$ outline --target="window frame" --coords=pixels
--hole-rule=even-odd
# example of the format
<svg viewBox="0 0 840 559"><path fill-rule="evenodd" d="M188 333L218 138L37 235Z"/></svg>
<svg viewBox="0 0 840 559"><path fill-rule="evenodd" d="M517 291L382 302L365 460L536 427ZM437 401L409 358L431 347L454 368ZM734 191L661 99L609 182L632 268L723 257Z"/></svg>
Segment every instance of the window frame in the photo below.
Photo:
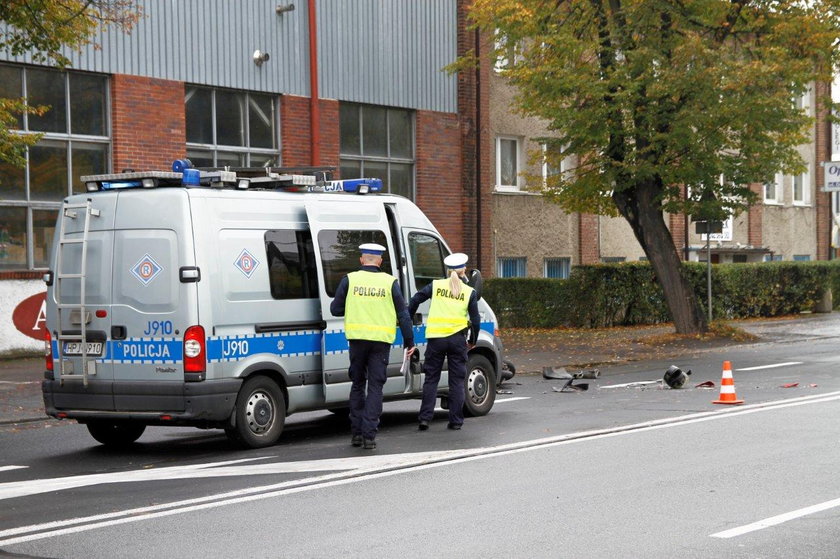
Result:
<svg viewBox="0 0 840 559"><path fill-rule="evenodd" d="M190 83L185 84L184 101L185 127L188 114L186 107L191 95L190 90L206 90L211 92L211 105L210 110L212 142L206 143L185 141L187 152L194 151L208 152L212 155L213 167L220 167L225 165L219 165L219 154L234 154L245 157L245 167L258 166L253 164L252 159L253 155L274 156L274 166L280 166L282 162L281 127L279 96L271 93L206 86ZM246 146L238 146L218 143L218 130L216 93L220 91L245 96L245 105L247 114L250 115L251 95L270 96L274 113L274 119L272 135L276 148L251 147L250 116L245 119L245 128L243 134Z"/></svg>
<svg viewBox="0 0 840 559"><path fill-rule="evenodd" d="M783 191L784 181L784 175L781 173L776 173L773 178L773 182L766 182L762 185L763 199L764 204L769 205L781 205L783 202L781 195ZM773 186L773 196L768 196L768 187Z"/></svg>
<svg viewBox="0 0 840 559"><path fill-rule="evenodd" d="M520 178L522 159L522 142L520 137L500 135L495 137L495 190L501 192L518 192L521 190L520 185ZM502 141L513 141L515 145L515 184L511 185L501 184L502 174Z"/></svg>
<svg viewBox="0 0 840 559"><path fill-rule="evenodd" d="M571 271L571 257L547 257L543 259L543 277L553 279L568 279ZM564 264L560 277L550 276L549 273L549 262Z"/></svg>
<svg viewBox="0 0 840 559"><path fill-rule="evenodd" d="M497 277L502 278L512 278L527 277L527 257L523 256L519 256L517 257L497 257L496 264ZM506 263L515 265L517 269L516 270L517 275L503 275L504 266Z"/></svg>
<svg viewBox="0 0 840 559"><path fill-rule="evenodd" d="M791 181L792 203L796 206L811 206L811 165L809 161L805 172L791 176ZM797 197L797 188L796 184L797 178L801 180L800 194Z"/></svg>
<svg viewBox="0 0 840 559"><path fill-rule="evenodd" d="M365 164L371 164L385 165L387 177L383 178L383 192L399 195L391 190L391 181L392 165L406 165L410 167L410 181L408 200L416 200L417 192L416 169L417 165L416 112L411 110L396 107L350 102L341 102L338 110L348 110L353 106L358 112L359 154L342 151L342 142L341 134L339 130L339 169L344 161L359 163L359 177L345 177L342 173L341 179L354 178L373 178L365 172ZM384 109L386 114L386 128L384 134L386 141L386 156L365 154L364 139L364 121L363 112L365 107ZM391 154L391 111L402 111L408 114L410 118L410 126L411 158Z"/></svg>
<svg viewBox="0 0 840 559"><path fill-rule="evenodd" d="M45 146L62 146L66 160L65 174L66 190L57 200L41 199L32 199L32 177L30 148L26 149L24 154L25 164L23 171L23 195L21 199L0 199L0 207L9 208L25 208L25 263L19 266L0 267L0 271L27 270L44 270L49 268L49 246L47 248L46 261L40 266L36 261L35 241L36 237L35 217L34 212L54 212L57 219L63 199L76 193L84 192L84 185L74 183L78 178L75 173L73 161L74 145L95 145L103 148L104 158L103 173L111 172L113 151L111 118L112 106L110 91L111 77L105 74L81 71L38 67L1 62L1 65L21 72L21 97L28 100L29 79L28 75L30 71L47 71L61 74L63 87L65 132L44 132L30 128L30 115L23 113L20 123L22 128L8 130L13 134L39 133L43 135L34 147ZM71 75L86 75L101 78L102 84L103 135L87 134L78 134L73 132L73 106L71 80ZM52 235L47 240L48 245L52 244ZM74 192L74 187L79 185L80 189Z"/></svg>

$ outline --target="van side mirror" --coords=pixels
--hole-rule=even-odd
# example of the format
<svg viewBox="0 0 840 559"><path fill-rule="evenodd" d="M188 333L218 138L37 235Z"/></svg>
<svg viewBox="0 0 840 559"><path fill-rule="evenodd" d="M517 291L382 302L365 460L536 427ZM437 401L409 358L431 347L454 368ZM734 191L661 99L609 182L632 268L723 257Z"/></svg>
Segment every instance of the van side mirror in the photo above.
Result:
<svg viewBox="0 0 840 559"><path fill-rule="evenodd" d="M476 293L477 299L481 299L482 295L482 291L483 281L480 271L477 269L473 269L468 272L467 277L467 284L474 289Z"/></svg>

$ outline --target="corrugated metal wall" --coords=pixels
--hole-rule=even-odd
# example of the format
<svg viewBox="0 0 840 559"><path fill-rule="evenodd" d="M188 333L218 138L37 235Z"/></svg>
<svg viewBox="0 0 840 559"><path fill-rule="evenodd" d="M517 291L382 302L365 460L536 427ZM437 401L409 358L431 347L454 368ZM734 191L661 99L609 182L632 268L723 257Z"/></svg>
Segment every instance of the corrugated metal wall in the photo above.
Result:
<svg viewBox="0 0 840 559"><path fill-rule="evenodd" d="M81 53L67 52L73 68L95 72L139 75L222 87L308 96L308 2L304 0L142 0L145 17L129 35L115 30L102 32L95 40L102 48L85 47ZM439 69L456 58L456 0L317 0L321 97L368 103L451 112L458 110L456 80ZM269 53L271 59L258 68L251 59L256 49ZM14 57L0 51L0 60L31 63L30 55ZM295 4L295 10L278 16L274 10L278 4Z"/></svg>
<svg viewBox="0 0 840 559"><path fill-rule="evenodd" d="M457 35L456 0L317 0L321 93L322 97L385 105L453 112L457 111L457 83L455 77L444 74L442 68L456 59Z"/></svg>

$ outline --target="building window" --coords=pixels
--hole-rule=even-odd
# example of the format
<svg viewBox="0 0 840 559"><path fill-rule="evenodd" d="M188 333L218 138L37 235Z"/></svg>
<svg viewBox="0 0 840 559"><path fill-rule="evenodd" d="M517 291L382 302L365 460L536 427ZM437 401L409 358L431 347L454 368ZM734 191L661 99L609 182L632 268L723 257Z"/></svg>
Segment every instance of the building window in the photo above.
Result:
<svg viewBox="0 0 840 559"><path fill-rule="evenodd" d="M520 140L517 138L503 137L496 137L496 189L502 191L519 191L520 154Z"/></svg>
<svg viewBox="0 0 840 559"><path fill-rule="evenodd" d="M501 72L512 67L516 63L521 61L522 57L517 44L509 39L504 33L497 29L494 34L495 63L494 68L496 72Z"/></svg>
<svg viewBox="0 0 840 559"><path fill-rule="evenodd" d="M562 149L554 144L543 142L541 146L543 156L542 171L543 185L547 186L551 177L555 177L561 175L567 171L567 167L565 159L562 155Z"/></svg>
<svg viewBox="0 0 840 559"><path fill-rule="evenodd" d="M626 261L626 257L618 256L615 256L611 257L602 257L601 260L602 263L621 263Z"/></svg>
<svg viewBox="0 0 840 559"><path fill-rule="evenodd" d="M558 279L566 279L570 276L571 259L567 257L561 257L559 258L546 258L544 261L544 277Z"/></svg>
<svg viewBox="0 0 840 559"><path fill-rule="evenodd" d="M783 181L783 176L780 172L774 175L773 180L765 183L764 186L764 200L765 204L777 204L781 203L781 197Z"/></svg>
<svg viewBox="0 0 840 559"><path fill-rule="evenodd" d="M501 278L526 277L527 273L526 268L526 257L504 257L497 260L497 275Z"/></svg>
<svg viewBox="0 0 840 559"><path fill-rule="evenodd" d="M811 259L810 255L803 255L799 254L801 255L793 255L793 261L810 261Z"/></svg>
<svg viewBox="0 0 840 559"><path fill-rule="evenodd" d="M794 175L792 180L793 198L793 203L797 205L810 205L810 164L809 169L805 172L800 174Z"/></svg>
<svg viewBox="0 0 840 559"><path fill-rule="evenodd" d="M384 190L411 199L415 196L414 161L414 113L407 110L351 103L341 103L339 107L340 131L340 170L342 179L366 177L382 179Z"/></svg>
<svg viewBox="0 0 840 559"><path fill-rule="evenodd" d="M185 108L187 155L195 167L257 167L278 166L280 162L277 113L277 96L237 91L187 86L185 92Z"/></svg>
<svg viewBox="0 0 840 559"><path fill-rule="evenodd" d="M808 87L805 92L801 95L794 97L793 101L794 107L803 111L806 116L811 116L810 103L810 99L811 89L812 88Z"/></svg>
<svg viewBox="0 0 840 559"><path fill-rule="evenodd" d="M110 166L110 146L108 112L108 77L92 74L0 64L0 98L26 98L28 105L50 107L44 115L22 115L16 123L19 131L43 133L43 138L26 152L26 167L18 168L0 159L0 269L30 269L47 267L49 249L57 216L62 200L71 193L86 192L79 176L109 172Z"/></svg>
<svg viewBox="0 0 840 559"><path fill-rule="evenodd" d="M764 263L765 262L771 262L782 261L783 259L783 255L765 254L763 258Z"/></svg>

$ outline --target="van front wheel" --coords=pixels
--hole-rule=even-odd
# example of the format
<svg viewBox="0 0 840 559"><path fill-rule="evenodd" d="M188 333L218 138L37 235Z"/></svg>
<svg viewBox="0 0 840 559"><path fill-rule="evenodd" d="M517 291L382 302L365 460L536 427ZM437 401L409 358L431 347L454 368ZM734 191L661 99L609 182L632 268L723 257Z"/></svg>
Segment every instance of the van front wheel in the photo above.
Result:
<svg viewBox="0 0 840 559"><path fill-rule="evenodd" d="M113 447L122 447L127 446L135 442L143 433L146 427L145 425L126 421L91 420L86 423L87 430L95 440L106 446Z"/></svg>
<svg viewBox="0 0 840 559"><path fill-rule="evenodd" d="M495 371L489 360L480 354L473 354L468 357L465 385L466 394L464 408L465 415L474 417L486 415L491 409L495 401L496 378Z"/></svg>
<svg viewBox="0 0 840 559"><path fill-rule="evenodd" d="M248 448L260 448L272 445L277 441L284 427L286 408L285 402L282 392L277 384L269 378L264 376L257 376L248 379L243 384L238 395L234 412L235 416L235 427L226 430L227 435Z"/></svg>

